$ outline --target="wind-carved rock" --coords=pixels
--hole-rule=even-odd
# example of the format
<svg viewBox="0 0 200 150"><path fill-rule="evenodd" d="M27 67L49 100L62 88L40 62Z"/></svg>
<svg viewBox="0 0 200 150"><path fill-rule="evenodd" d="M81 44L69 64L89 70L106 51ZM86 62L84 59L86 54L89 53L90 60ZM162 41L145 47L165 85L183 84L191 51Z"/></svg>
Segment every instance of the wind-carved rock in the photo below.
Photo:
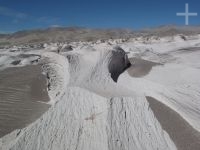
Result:
<svg viewBox="0 0 200 150"><path fill-rule="evenodd" d="M116 46L112 52L112 55L109 62L108 67L109 71L111 74L111 78L116 82L117 82L118 78L120 75L122 73L131 66L131 64L128 58L126 53L122 48L117 46L117 48Z"/></svg>

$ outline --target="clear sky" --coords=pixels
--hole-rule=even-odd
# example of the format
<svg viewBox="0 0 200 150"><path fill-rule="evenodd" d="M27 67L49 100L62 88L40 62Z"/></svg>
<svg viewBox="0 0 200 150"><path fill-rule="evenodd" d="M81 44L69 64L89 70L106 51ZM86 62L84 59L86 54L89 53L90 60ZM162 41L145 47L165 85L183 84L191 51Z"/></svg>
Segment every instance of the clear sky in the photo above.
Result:
<svg viewBox="0 0 200 150"><path fill-rule="evenodd" d="M189 21L190 25L200 25L200 0L150 0L83 0L0 0L0 33L7 32L14 32L19 30L39 28L44 28L54 26L77 26L93 28L129 28L134 29L152 27L163 25L175 24L178 25L184 25L185 21L185 17L176 17L176 12L185 12L185 3L189 3L189 11L198 13L198 17L190 17Z"/></svg>

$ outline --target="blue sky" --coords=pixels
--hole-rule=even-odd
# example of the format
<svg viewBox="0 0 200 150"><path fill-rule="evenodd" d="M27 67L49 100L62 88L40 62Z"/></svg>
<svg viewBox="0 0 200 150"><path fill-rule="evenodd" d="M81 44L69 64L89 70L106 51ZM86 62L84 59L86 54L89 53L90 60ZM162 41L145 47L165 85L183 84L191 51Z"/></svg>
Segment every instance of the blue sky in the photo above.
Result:
<svg viewBox="0 0 200 150"><path fill-rule="evenodd" d="M180 25L184 25L185 21L185 17L176 17L176 12L185 12L185 3L189 3L189 11L198 13L198 17L190 17L190 25L200 25L200 0L178 0L156 0L152 1L148 0L0 0L0 33L14 32L17 31L27 29L44 28L54 26L77 26L93 28L125 28L138 29L150 27L156 27L156 26L173 24Z"/></svg>

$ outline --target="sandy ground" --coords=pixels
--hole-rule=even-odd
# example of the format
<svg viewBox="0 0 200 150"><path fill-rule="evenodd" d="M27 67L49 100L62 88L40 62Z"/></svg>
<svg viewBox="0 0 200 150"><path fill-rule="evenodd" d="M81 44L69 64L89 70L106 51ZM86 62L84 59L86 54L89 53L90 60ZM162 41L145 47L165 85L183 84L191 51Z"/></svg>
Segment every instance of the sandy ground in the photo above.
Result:
<svg viewBox="0 0 200 150"><path fill-rule="evenodd" d="M49 105L37 101L41 101L45 102L49 101L47 90L47 83L45 76L41 74L41 67L38 65L32 65L34 66L29 66L17 68L9 68L0 72L0 138L13 130L22 128L34 121L46 111L49 107Z"/></svg>
<svg viewBox="0 0 200 150"><path fill-rule="evenodd" d="M132 57L134 58L129 58L130 61L132 65L131 66L128 70L127 70L130 76L135 77L142 77L148 74L152 69L152 67L159 65L161 65L161 64L145 60L144 60L140 58Z"/></svg>
<svg viewBox="0 0 200 150"><path fill-rule="evenodd" d="M190 126L180 115L170 108L163 104L157 100L151 97L146 97L150 105L150 107L153 111L156 117L165 131L167 132L173 141L176 145L178 149L179 150L199 150L200 148L200 133Z"/></svg>

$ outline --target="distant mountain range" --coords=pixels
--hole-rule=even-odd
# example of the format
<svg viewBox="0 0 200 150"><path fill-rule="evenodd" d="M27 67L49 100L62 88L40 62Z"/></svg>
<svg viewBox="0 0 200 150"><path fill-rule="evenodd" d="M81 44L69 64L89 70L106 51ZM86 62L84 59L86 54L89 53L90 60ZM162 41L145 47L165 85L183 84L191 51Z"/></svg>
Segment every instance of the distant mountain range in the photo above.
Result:
<svg viewBox="0 0 200 150"><path fill-rule="evenodd" d="M55 42L62 42L83 41L94 41L100 39L104 40L108 39L127 38L138 36L171 36L178 34L183 34L187 35L196 34L200 34L200 26L186 27L181 27L170 25L168 26L162 26L155 28L148 28L141 30L118 29L93 29L78 27L53 27L45 29L27 30L17 32L10 34L0 34L0 45L26 44L44 43Z"/></svg>

